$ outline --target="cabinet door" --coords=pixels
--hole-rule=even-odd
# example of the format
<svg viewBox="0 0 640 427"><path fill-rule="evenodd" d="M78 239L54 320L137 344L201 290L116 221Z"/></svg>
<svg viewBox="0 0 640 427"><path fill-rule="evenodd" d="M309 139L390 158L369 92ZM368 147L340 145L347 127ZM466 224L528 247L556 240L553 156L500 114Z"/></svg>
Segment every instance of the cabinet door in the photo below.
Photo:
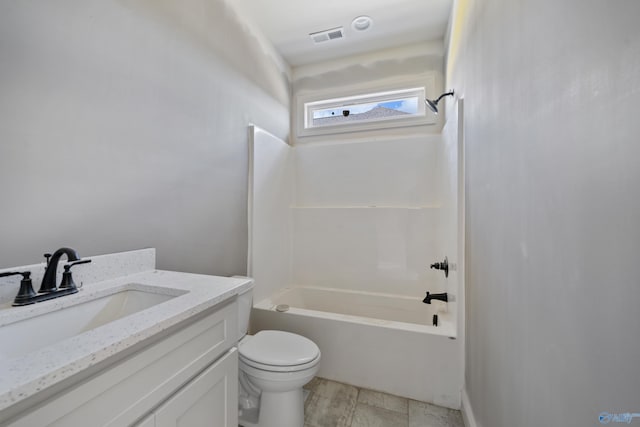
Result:
<svg viewBox="0 0 640 427"><path fill-rule="evenodd" d="M238 360L237 351L234 347L223 357L186 385L164 404L155 411L155 427L238 427L238 410L237 406L238 388Z"/></svg>

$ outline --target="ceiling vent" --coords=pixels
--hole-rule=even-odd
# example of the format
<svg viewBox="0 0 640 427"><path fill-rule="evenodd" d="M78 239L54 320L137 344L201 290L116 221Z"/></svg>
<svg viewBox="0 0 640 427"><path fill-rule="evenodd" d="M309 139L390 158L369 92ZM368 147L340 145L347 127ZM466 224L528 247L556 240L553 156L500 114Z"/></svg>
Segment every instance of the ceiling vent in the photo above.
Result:
<svg viewBox="0 0 640 427"><path fill-rule="evenodd" d="M343 27L338 27L331 29L322 31L309 34L312 39L316 44L325 42L333 40L336 40L344 38L344 31Z"/></svg>

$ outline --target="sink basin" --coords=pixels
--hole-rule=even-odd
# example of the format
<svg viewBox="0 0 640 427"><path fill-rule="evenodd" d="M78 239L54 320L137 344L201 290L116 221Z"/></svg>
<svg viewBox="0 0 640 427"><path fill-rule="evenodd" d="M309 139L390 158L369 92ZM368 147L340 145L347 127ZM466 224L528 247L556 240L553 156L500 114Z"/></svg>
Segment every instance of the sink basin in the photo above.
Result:
<svg viewBox="0 0 640 427"><path fill-rule="evenodd" d="M108 323L149 308L174 298L184 292L160 287L157 291L134 289L129 288L85 302L46 313L0 327L0 358L13 358L50 345L99 327Z"/></svg>

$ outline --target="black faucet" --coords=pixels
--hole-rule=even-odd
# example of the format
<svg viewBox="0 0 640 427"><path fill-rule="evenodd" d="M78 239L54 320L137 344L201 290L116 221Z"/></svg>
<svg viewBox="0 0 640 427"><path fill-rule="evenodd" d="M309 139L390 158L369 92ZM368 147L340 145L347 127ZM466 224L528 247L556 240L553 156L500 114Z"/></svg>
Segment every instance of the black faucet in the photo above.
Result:
<svg viewBox="0 0 640 427"><path fill-rule="evenodd" d="M48 293L57 291L56 277L57 275L57 267L61 257L66 254L69 261L78 261L80 258L74 249L64 247L55 251L53 255L45 254L47 261L47 265L43 279L38 293Z"/></svg>
<svg viewBox="0 0 640 427"><path fill-rule="evenodd" d="M75 265L88 263L92 260L81 260L76 251L70 248L60 248L52 254L45 254L47 261L47 265L39 292L36 294L33 290L31 282L30 272L10 272L0 273L0 277L19 275L23 276L18 294L14 301L13 306L23 306L53 299L78 292L78 288L72 278L70 269ZM70 263L65 266L65 270L60 287L56 285L57 266L62 255L66 255Z"/></svg>
<svg viewBox="0 0 640 427"><path fill-rule="evenodd" d="M426 292L426 296L423 301L423 303L430 304L432 300L437 300L445 302L448 302L448 296L446 292L445 293L435 294L430 294L430 292Z"/></svg>

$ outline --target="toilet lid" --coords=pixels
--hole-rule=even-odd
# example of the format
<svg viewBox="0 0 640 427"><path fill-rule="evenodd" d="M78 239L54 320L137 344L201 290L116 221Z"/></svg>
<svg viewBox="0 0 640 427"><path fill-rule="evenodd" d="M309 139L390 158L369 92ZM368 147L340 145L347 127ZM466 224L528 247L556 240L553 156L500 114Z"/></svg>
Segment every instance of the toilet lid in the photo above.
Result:
<svg viewBox="0 0 640 427"><path fill-rule="evenodd" d="M317 358L319 354L319 349L313 341L299 335L282 331L272 331L268 330L259 332L250 339L238 346L240 355L246 359L265 365L282 366L289 366L305 364L310 362Z"/></svg>

